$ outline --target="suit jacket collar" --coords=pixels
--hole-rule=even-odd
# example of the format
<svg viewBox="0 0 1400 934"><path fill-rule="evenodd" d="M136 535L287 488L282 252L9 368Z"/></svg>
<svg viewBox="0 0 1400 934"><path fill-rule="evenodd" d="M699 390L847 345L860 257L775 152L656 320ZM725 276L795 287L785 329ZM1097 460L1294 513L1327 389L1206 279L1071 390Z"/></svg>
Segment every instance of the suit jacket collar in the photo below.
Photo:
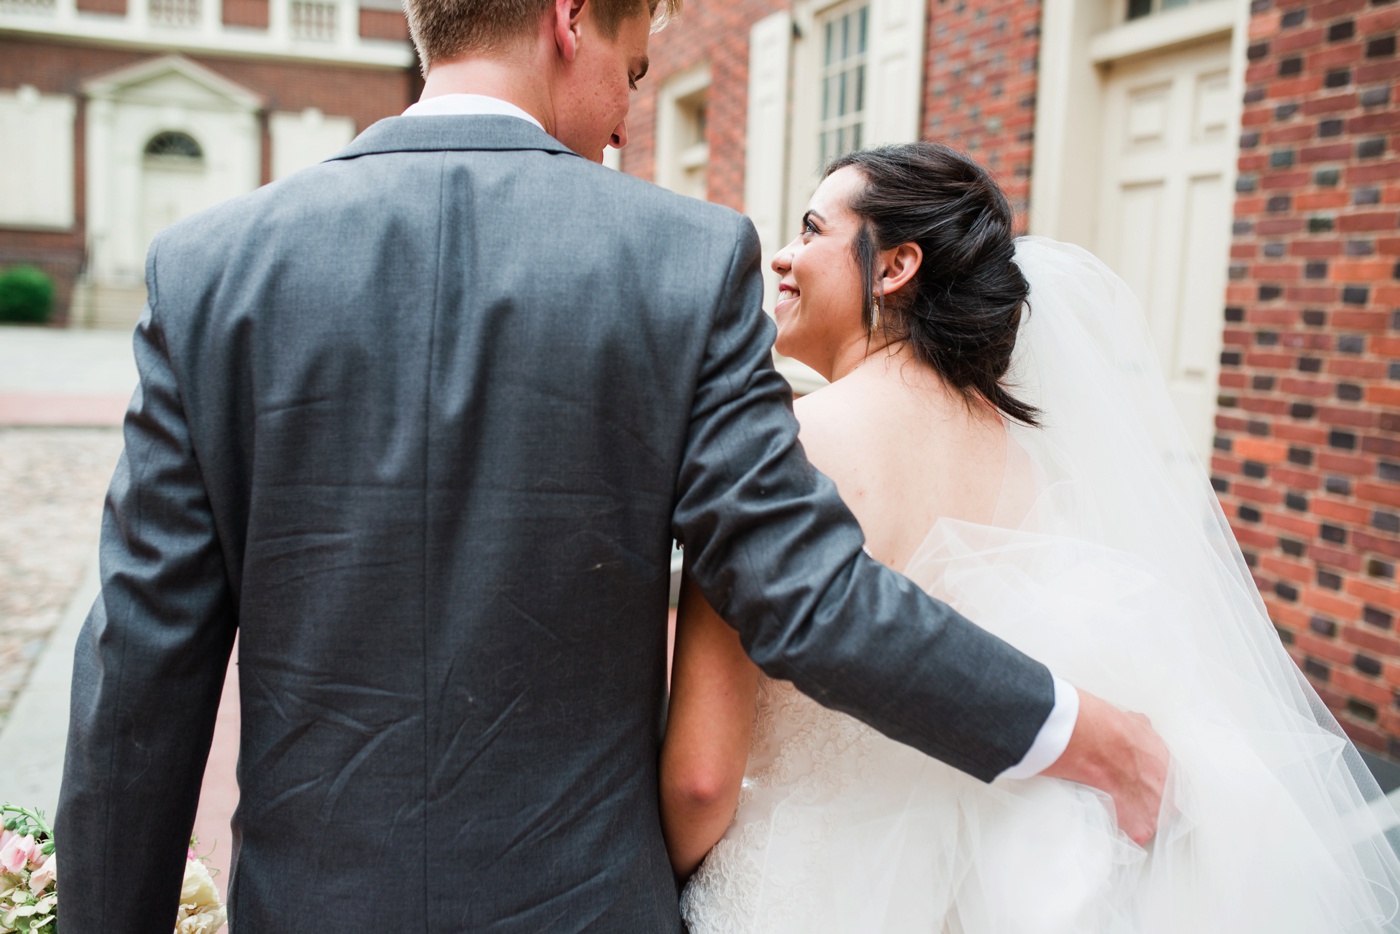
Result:
<svg viewBox="0 0 1400 934"><path fill-rule="evenodd" d="M511 116L493 115L448 115L444 116L396 116L383 119L370 126L331 160L351 159L366 155L397 152L455 151L490 150L494 151L535 150L577 156L573 151L531 123Z"/></svg>

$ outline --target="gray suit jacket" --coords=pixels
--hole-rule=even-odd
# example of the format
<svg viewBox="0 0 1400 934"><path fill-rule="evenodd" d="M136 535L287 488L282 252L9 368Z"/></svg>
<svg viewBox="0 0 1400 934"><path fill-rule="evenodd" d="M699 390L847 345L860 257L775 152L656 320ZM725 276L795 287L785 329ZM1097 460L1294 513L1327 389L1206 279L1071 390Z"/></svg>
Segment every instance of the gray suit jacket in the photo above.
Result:
<svg viewBox="0 0 1400 934"><path fill-rule="evenodd" d="M788 387L771 366L772 325L761 310L758 240L745 218L588 163L528 123L504 116L385 119L333 160L176 225L157 238L148 261L149 306L134 339L140 378L102 525L102 589L77 647L71 724L58 822L64 934L168 934L230 646L239 631L242 731L230 909L237 932L678 931L676 895L658 824L657 755L663 726L669 541L683 541L699 585L767 673L983 779L1020 760L1054 703L1050 674L863 555L858 525L798 446Z"/></svg>

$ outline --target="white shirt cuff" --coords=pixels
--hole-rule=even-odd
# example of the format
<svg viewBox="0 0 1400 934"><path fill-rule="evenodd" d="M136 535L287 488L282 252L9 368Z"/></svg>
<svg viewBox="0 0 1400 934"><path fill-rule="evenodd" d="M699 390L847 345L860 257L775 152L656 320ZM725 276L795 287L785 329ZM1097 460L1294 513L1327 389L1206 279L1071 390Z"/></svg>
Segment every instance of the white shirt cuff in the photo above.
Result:
<svg viewBox="0 0 1400 934"><path fill-rule="evenodd" d="M1031 746L1020 762L999 774L997 779L1026 779L1037 775L1054 764L1067 748L1077 720L1080 702L1078 691L1072 684L1052 675L1055 698L1054 706Z"/></svg>

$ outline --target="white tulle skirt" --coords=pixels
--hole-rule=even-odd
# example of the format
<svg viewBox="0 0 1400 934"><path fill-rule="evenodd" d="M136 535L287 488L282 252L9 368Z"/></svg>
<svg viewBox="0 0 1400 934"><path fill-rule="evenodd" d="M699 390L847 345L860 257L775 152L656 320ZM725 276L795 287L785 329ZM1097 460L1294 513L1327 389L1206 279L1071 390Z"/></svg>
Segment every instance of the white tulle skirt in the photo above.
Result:
<svg viewBox="0 0 1400 934"><path fill-rule="evenodd" d="M1050 779L981 783L806 698L785 682L763 681L753 748L735 821L683 893L683 914L692 933L943 932L950 934L1113 934L1117 932L1271 934L1385 930L1395 910L1393 865L1375 816L1351 781L1342 754L1350 745L1309 718L1275 732L1249 727L1262 705L1265 723L1280 714L1275 698L1252 691L1228 661L1185 649L1172 630L1196 603L1185 589L1169 585L1127 555L1078 541L942 521L911 565L910 573L937 595L1082 687L1148 714L1173 751L1174 770L1163 830L1146 850L1118 831L1108 798L1087 787Z"/></svg>

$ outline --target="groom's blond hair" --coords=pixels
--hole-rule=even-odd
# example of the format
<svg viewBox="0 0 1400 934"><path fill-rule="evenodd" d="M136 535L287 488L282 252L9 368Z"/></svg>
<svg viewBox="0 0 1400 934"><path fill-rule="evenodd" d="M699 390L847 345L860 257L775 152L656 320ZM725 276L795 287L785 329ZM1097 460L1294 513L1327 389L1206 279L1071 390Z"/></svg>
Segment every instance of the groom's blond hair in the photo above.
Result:
<svg viewBox="0 0 1400 934"><path fill-rule="evenodd" d="M473 53L497 51L531 34L553 0L403 0L410 32L425 73L435 63L448 61ZM645 13L653 24L653 30L658 29L670 18L679 14L683 0L588 0L599 27L609 39L615 38L622 22L629 17Z"/></svg>

